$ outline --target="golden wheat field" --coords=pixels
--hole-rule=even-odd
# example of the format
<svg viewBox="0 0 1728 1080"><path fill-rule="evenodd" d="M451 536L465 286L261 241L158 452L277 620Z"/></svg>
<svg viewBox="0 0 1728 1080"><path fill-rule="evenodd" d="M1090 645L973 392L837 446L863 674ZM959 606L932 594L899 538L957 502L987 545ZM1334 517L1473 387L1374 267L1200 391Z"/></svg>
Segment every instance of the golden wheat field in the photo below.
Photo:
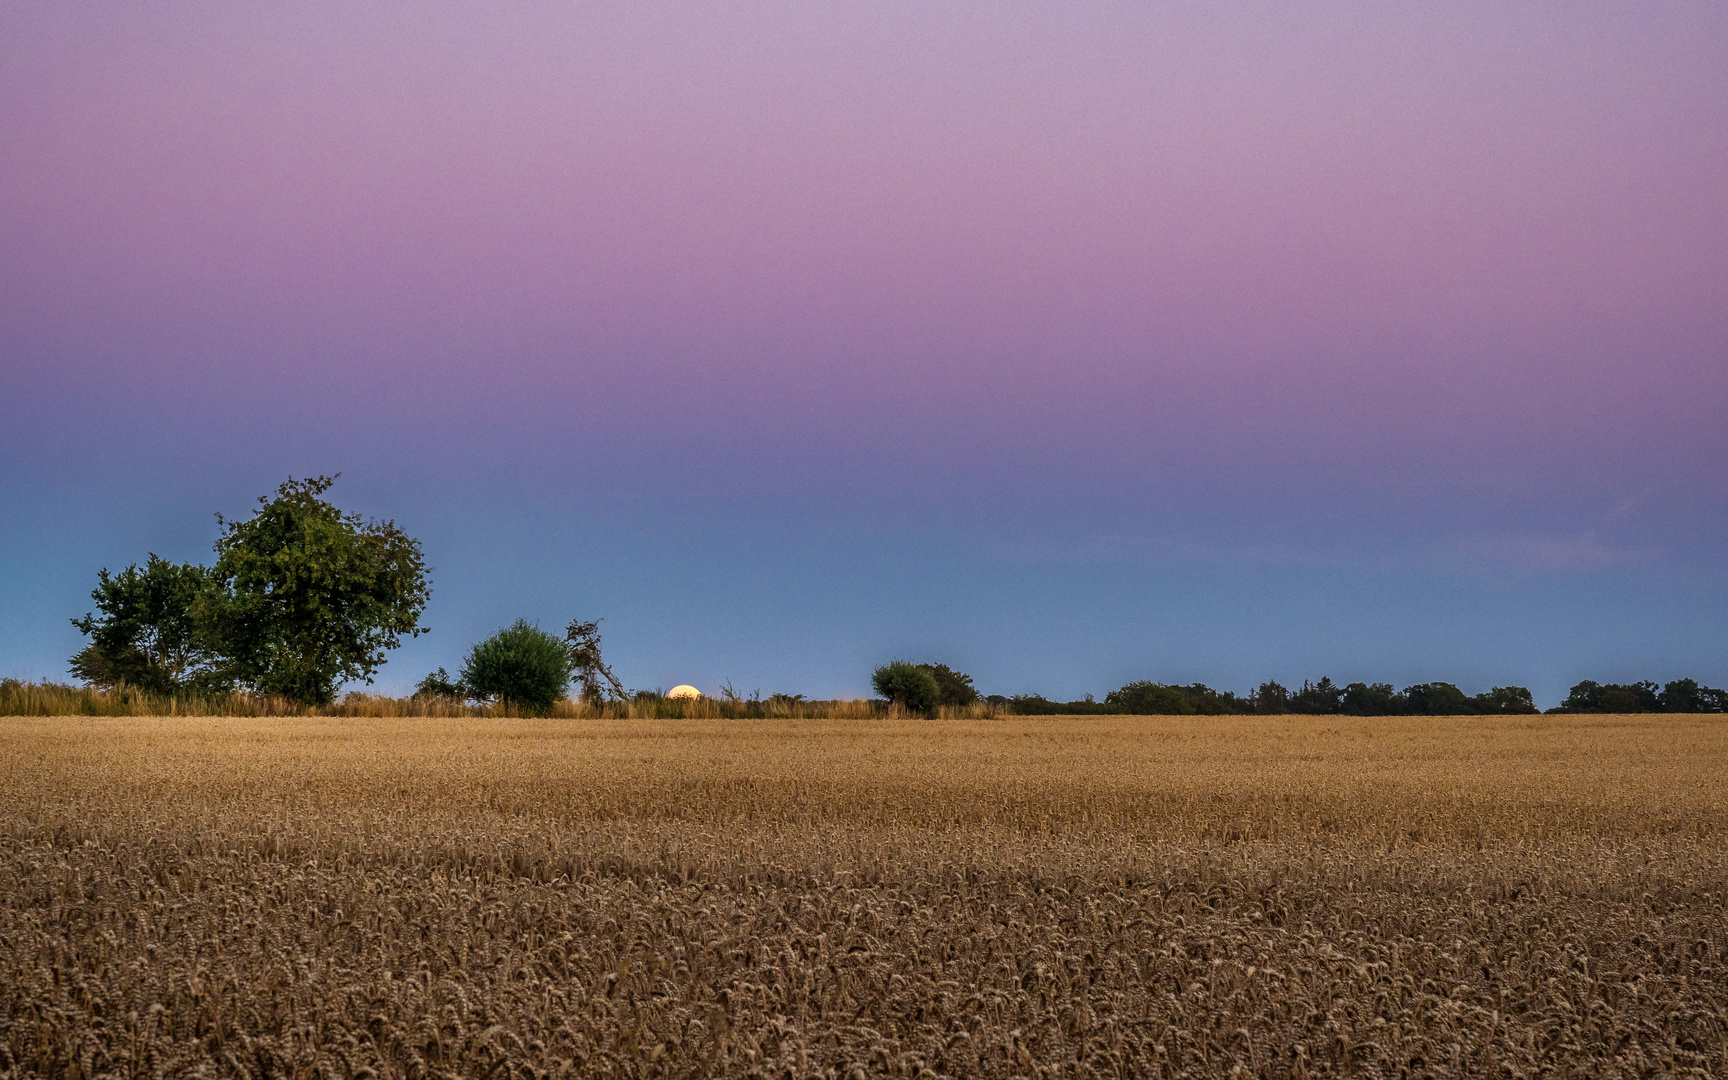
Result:
<svg viewBox="0 0 1728 1080"><path fill-rule="evenodd" d="M1719 1075L1728 1068L1728 718L1659 715L1465 718L1081 718L684 721L452 718L61 718L0 720L0 1076L704 1076Z"/></svg>

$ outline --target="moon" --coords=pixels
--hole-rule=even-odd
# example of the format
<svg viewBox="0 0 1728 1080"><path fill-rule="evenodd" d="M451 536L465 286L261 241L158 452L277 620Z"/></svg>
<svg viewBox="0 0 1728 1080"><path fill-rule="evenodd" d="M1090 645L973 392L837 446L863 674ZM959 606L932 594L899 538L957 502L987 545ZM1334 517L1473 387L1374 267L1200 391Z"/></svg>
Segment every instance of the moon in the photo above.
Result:
<svg viewBox="0 0 1728 1080"><path fill-rule="evenodd" d="M683 698L694 699L702 696L699 690L693 686L686 684L680 684L668 691L666 697L676 699Z"/></svg>

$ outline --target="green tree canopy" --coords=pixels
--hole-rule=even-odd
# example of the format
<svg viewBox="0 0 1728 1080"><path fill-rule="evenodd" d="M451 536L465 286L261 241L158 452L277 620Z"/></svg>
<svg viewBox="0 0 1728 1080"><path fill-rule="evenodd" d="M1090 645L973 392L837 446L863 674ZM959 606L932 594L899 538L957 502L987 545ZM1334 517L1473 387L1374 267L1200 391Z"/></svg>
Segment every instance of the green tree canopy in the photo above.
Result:
<svg viewBox="0 0 1728 1080"><path fill-rule="evenodd" d="M453 681L444 667L440 667L420 680L414 692L414 697L440 697L461 700L467 696L466 688L462 686L459 680Z"/></svg>
<svg viewBox="0 0 1728 1080"><path fill-rule="evenodd" d="M221 680L195 614L210 584L210 573L202 566L170 562L150 553L143 569L134 564L115 575L101 569L92 598L101 614L90 613L71 622L92 641L71 658L70 668L75 677L107 690L125 684L165 695L221 689Z"/></svg>
<svg viewBox="0 0 1728 1080"><path fill-rule="evenodd" d="M1658 689L1655 683L1646 681L1630 684L1601 684L1591 680L1585 680L1572 687L1567 697L1556 711L1564 713L1639 713L1660 711Z"/></svg>
<svg viewBox="0 0 1728 1080"><path fill-rule="evenodd" d="M1406 711L1407 700L1388 683L1373 683L1353 682L1345 685L1340 705L1340 712L1351 715L1367 716L1396 714Z"/></svg>
<svg viewBox="0 0 1728 1080"><path fill-rule="evenodd" d="M927 666L898 660L875 669L871 679L876 693L890 702L910 711L927 712L941 704L941 689L935 677Z"/></svg>
<svg viewBox="0 0 1728 1080"><path fill-rule="evenodd" d="M938 705L958 707L974 704L980 697L970 676L953 670L944 664L920 664L935 679L938 689Z"/></svg>
<svg viewBox="0 0 1728 1080"><path fill-rule="evenodd" d="M1197 712L1182 687L1141 680L1129 683L1105 696L1105 703L1124 712L1137 715L1190 715Z"/></svg>
<svg viewBox="0 0 1728 1080"><path fill-rule="evenodd" d="M1291 712L1291 693L1286 687L1275 681L1268 681L1261 684L1250 696L1250 701L1255 712L1263 714L1279 715Z"/></svg>
<svg viewBox="0 0 1728 1080"><path fill-rule="evenodd" d="M1431 682L1412 685L1405 689L1402 695L1407 703L1406 710L1413 715L1445 716L1474 714L1477 710L1474 702L1453 684L1442 682Z"/></svg>
<svg viewBox="0 0 1728 1080"><path fill-rule="evenodd" d="M1509 687L1494 687L1489 691L1475 695L1473 699L1477 711L1484 714L1532 714L1537 712L1531 691L1526 687L1511 686Z"/></svg>
<svg viewBox="0 0 1728 1080"><path fill-rule="evenodd" d="M474 646L467 656L458 684L470 695L478 699L496 701L535 712L547 712L563 694L570 681L572 670L570 654L564 641L524 620L519 620Z"/></svg>
<svg viewBox="0 0 1728 1080"><path fill-rule="evenodd" d="M1338 713L1341 709L1345 694L1344 688L1336 686L1329 677L1323 676L1318 682L1310 683L1305 680L1302 688L1289 696L1289 711L1295 713L1329 715Z"/></svg>
<svg viewBox="0 0 1728 1080"><path fill-rule="evenodd" d="M400 638L426 632L418 622L430 593L421 546L390 521L374 521L343 513L322 498L336 477L318 477L282 483L274 498L261 497L253 517L237 522L217 517L224 531L214 547L218 558L212 572L219 591L205 595L203 618L225 655L227 672L239 683L260 693L277 694L308 704L327 704L343 681L370 679Z"/></svg>

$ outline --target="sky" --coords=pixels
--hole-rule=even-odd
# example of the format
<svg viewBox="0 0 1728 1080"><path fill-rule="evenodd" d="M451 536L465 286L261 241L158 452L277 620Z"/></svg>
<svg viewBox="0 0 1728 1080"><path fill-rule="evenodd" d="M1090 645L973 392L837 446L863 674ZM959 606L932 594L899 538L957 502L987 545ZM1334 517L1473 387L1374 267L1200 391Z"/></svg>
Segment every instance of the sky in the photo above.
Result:
<svg viewBox="0 0 1728 1080"><path fill-rule="evenodd" d="M1142 678L1246 691L1265 679L1525 685L1550 706L1578 679L1728 682L1728 7L1718 3L810 3L120 3L17 0L0 15L0 676L63 679L98 570L161 556L208 563L218 512L234 518L290 476L342 473L330 497L346 510L392 520L421 541L433 571L428 633L395 651L372 688L399 694L507 622L600 618L607 656L626 685L866 696L871 668L894 657L951 664L989 693L1080 697Z"/></svg>

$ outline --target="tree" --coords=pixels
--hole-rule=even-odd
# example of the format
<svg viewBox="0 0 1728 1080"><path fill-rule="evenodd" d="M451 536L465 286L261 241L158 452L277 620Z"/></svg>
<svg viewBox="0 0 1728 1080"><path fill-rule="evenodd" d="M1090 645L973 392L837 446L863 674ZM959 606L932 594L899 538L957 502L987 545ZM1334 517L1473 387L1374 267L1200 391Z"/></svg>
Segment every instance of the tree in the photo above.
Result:
<svg viewBox="0 0 1728 1080"><path fill-rule="evenodd" d="M970 676L953 670L943 664L922 664L918 665L931 673L938 687L938 704L942 706L959 707L971 705L980 698Z"/></svg>
<svg viewBox="0 0 1728 1080"><path fill-rule="evenodd" d="M445 669L441 667L430 673L417 684L414 697L440 697L462 699L467 697L467 690L458 679L453 681Z"/></svg>
<svg viewBox="0 0 1728 1080"><path fill-rule="evenodd" d="M1658 696L1658 705L1663 712L1691 713L1706 711L1700 708L1700 690L1705 690L1692 678L1669 681Z"/></svg>
<svg viewBox="0 0 1728 1080"><path fill-rule="evenodd" d="M876 694L909 711L928 712L941 704L941 690L935 677L926 666L897 660L876 669L871 677Z"/></svg>
<svg viewBox="0 0 1728 1080"><path fill-rule="evenodd" d="M1253 711L1250 702L1239 697L1230 691L1219 691L1198 682L1184 687L1178 687L1183 693L1195 713L1203 715L1220 715L1243 714Z"/></svg>
<svg viewBox="0 0 1728 1080"><path fill-rule="evenodd" d="M622 701L630 696L602 658L598 621L572 620L566 628L565 645L574 679L577 683L582 700L597 704L609 698Z"/></svg>
<svg viewBox="0 0 1728 1080"><path fill-rule="evenodd" d="M1656 684L1652 682L1642 682L1631 684L1600 684L1591 680L1585 680L1572 687L1567 697L1555 711L1563 713L1637 713L1654 712L1660 709Z"/></svg>
<svg viewBox="0 0 1728 1080"><path fill-rule="evenodd" d="M1540 711L1535 707L1531 691L1524 687L1513 686L1509 687L1494 687L1490 691L1476 695L1473 700L1477 712L1484 714L1533 714Z"/></svg>
<svg viewBox="0 0 1728 1080"><path fill-rule="evenodd" d="M1365 684L1361 682L1352 682L1345 687L1341 699L1340 712L1350 715L1363 716L1375 716L1396 715L1407 711L1408 702L1396 692L1392 685L1385 683Z"/></svg>
<svg viewBox="0 0 1728 1080"><path fill-rule="evenodd" d="M1408 686L1403 693L1409 713L1414 715L1437 716L1471 715L1475 713L1474 703L1454 684L1442 682L1433 682Z"/></svg>
<svg viewBox="0 0 1728 1080"><path fill-rule="evenodd" d="M1107 694L1104 700L1105 704L1135 715L1187 715L1197 712L1181 687L1165 685L1147 681L1135 681Z"/></svg>
<svg viewBox="0 0 1728 1080"><path fill-rule="evenodd" d="M1291 712L1291 695L1288 689L1276 681L1269 681L1260 685L1250 697L1254 712L1266 715L1283 715Z"/></svg>
<svg viewBox="0 0 1728 1080"><path fill-rule="evenodd" d="M460 685L472 697L516 706L531 712L546 713L563 694L571 679L571 661L565 642L525 620L519 620L472 647L460 675Z"/></svg>
<svg viewBox="0 0 1728 1080"><path fill-rule="evenodd" d="M1658 696L1658 706L1661 711L1684 713L1717 713L1728 711L1728 692L1701 685L1689 678L1669 681Z"/></svg>
<svg viewBox="0 0 1728 1080"><path fill-rule="evenodd" d="M263 497L250 520L230 521L217 515L224 532L215 545L217 557L212 573L220 591L204 597L202 618L221 645L228 672L249 689L309 704L328 704L341 682L361 679L368 681L403 635L415 637L427 630L418 623L430 593L421 546L390 521L370 521L342 512L321 497L337 478L324 476L282 483L274 499Z"/></svg>
<svg viewBox="0 0 1728 1080"><path fill-rule="evenodd" d="M1291 695L1289 701L1289 711L1297 713L1330 715L1340 712L1344 690L1333 683L1329 677L1323 677L1316 683L1311 684L1305 680L1302 689Z"/></svg>
<svg viewBox="0 0 1728 1080"><path fill-rule="evenodd" d="M211 581L207 569L198 565L173 563L150 553L143 569L134 564L112 576L106 568L99 571L97 588L90 594L102 616L91 613L71 623L92 641L71 658L70 669L77 678L107 690L123 684L166 695L223 689L215 660L197 621L196 610Z"/></svg>

